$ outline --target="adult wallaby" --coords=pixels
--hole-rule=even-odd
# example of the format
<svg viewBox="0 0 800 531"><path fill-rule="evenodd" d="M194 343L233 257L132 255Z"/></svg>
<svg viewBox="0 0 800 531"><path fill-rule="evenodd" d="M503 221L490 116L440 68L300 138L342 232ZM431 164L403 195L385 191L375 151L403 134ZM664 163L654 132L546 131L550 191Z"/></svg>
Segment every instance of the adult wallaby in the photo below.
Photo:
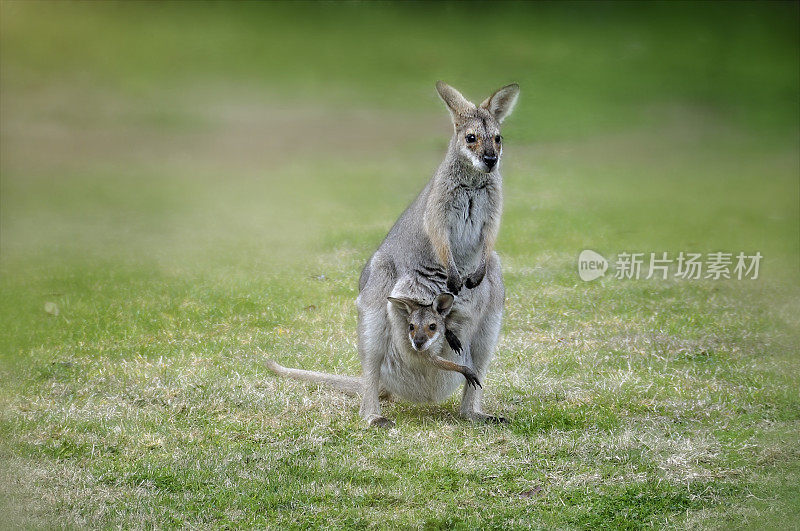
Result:
<svg viewBox="0 0 800 531"><path fill-rule="evenodd" d="M431 363L397 355L394 336L399 318L395 304L388 299L416 290L438 293L446 290L458 296L447 316L445 327L460 339L466 366L471 365L478 380L483 380L493 355L500 329L505 295L498 256L493 249L498 232L502 207L502 179L498 170L502 151L501 123L513 109L519 93L518 84L504 86L476 107L455 89L440 81L435 86L451 115L454 132L444 159L433 177L414 201L400 217L362 271L359 282L358 311L358 346L363 375L359 379L316 373L314 378L296 373L287 375L344 388L344 379L349 378L355 392L363 392L360 414L372 426L391 426L393 422L381 415L379 397L386 396L415 401L439 402L449 397L464 382L453 371L432 370ZM460 415L473 420L502 420L484 413L481 406L482 390L481 386L465 385L460 408ZM439 356L447 362L456 363L458 354L446 345Z"/></svg>

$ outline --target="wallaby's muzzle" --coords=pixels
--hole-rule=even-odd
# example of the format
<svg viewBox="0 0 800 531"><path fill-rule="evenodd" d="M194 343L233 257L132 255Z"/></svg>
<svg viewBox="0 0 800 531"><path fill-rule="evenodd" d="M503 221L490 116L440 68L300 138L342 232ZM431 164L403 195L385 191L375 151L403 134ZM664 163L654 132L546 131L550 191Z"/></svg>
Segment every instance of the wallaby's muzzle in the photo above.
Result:
<svg viewBox="0 0 800 531"><path fill-rule="evenodd" d="M414 348L418 351L422 351L428 338L425 335L421 334L419 335L415 335L412 342Z"/></svg>
<svg viewBox="0 0 800 531"><path fill-rule="evenodd" d="M497 163L498 159L497 155L492 153L493 154L484 154L482 158L482 159L484 163L490 171Z"/></svg>

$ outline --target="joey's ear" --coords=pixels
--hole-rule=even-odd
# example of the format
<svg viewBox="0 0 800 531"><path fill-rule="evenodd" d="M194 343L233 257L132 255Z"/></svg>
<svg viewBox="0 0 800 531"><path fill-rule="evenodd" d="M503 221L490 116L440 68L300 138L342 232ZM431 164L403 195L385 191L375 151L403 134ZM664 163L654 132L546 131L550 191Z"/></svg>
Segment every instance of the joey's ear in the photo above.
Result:
<svg viewBox="0 0 800 531"><path fill-rule="evenodd" d="M440 293L436 298L434 302L434 308L440 315L445 316L449 313L452 307L454 300L454 296L449 293Z"/></svg>
<svg viewBox="0 0 800 531"><path fill-rule="evenodd" d="M475 106L465 98L462 94L452 87L442 81L437 81L436 88L440 96L447 106L454 124L471 114L475 110Z"/></svg>
<svg viewBox="0 0 800 531"><path fill-rule="evenodd" d="M480 104L480 107L488 111L500 124L511 113L518 99L520 89L518 84L514 83L501 88Z"/></svg>
<svg viewBox="0 0 800 531"><path fill-rule="evenodd" d="M404 297L391 297L391 296L387 298L393 305L401 311L410 314L416 309L418 308L418 303L411 299Z"/></svg>

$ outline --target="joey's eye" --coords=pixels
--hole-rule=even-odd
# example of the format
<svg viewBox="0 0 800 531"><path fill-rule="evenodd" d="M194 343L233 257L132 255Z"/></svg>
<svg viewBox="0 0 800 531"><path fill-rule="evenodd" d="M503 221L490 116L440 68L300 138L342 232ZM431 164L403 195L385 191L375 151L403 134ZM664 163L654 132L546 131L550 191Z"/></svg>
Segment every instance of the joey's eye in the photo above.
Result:
<svg viewBox="0 0 800 531"><path fill-rule="evenodd" d="M466 135L466 139L467 143L472 143L476 142L476 137L475 135L470 133Z"/></svg>
<svg viewBox="0 0 800 531"><path fill-rule="evenodd" d="M495 142L498 144L500 144L502 139L501 134L500 136L499 134L495 136Z"/></svg>
<svg viewBox="0 0 800 531"><path fill-rule="evenodd" d="M413 332L415 328L416 327L412 324L409 325L409 330Z"/></svg>
<svg viewBox="0 0 800 531"><path fill-rule="evenodd" d="M429 325L429 329L432 331L435 331L437 327L435 323L433 323Z"/></svg>

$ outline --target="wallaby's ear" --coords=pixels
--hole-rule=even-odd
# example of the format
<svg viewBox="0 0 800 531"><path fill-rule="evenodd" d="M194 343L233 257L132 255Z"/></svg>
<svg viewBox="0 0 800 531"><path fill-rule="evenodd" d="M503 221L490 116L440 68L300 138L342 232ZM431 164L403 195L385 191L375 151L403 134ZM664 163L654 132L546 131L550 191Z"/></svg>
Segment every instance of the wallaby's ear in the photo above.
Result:
<svg viewBox="0 0 800 531"><path fill-rule="evenodd" d="M387 298L393 305L403 312L410 314L419 307L418 303L410 298L402 297L391 297L391 296Z"/></svg>
<svg viewBox="0 0 800 531"><path fill-rule="evenodd" d="M488 111L500 124L511 113L518 99L520 89L518 84L514 83L505 86L501 88L480 104L480 107Z"/></svg>
<svg viewBox="0 0 800 531"><path fill-rule="evenodd" d="M454 124L466 117L474 111L475 105L470 102L458 91L442 81L437 81L436 86L437 91L449 110Z"/></svg>
<svg viewBox="0 0 800 531"><path fill-rule="evenodd" d="M434 302L434 308L440 315L445 316L449 313L452 307L454 300L454 296L449 293L440 293L436 298Z"/></svg>

